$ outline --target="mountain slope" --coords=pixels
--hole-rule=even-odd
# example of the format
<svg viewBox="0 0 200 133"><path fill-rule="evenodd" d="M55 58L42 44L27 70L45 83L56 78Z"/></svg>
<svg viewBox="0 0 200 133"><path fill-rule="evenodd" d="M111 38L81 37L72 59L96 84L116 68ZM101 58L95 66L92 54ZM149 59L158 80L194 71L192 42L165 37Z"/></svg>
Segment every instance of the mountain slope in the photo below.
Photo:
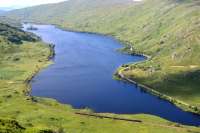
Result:
<svg viewBox="0 0 200 133"><path fill-rule="evenodd" d="M126 43L126 48L123 50L133 53L143 53L152 57L148 61L141 63L128 66L122 73L127 77L152 88L160 92L181 100L198 107L200 107L200 91L199 86L200 80L199 76L200 64L199 58L200 58L200 33L200 4L199 0L146 0L142 2L136 3L131 0L121 1L123 0L70 0L70 1L57 4L53 4L45 5L8 12L7 17L14 18L19 20L55 24L63 28L81 31L85 31L94 32L112 35ZM199 110L195 107L195 113Z"/></svg>
<svg viewBox="0 0 200 133"><path fill-rule="evenodd" d="M20 124L15 120L18 113L24 109L27 109L27 107L22 108L22 103L26 98L25 93L27 89L26 81L28 76L39 67L45 64L50 51L48 45L44 45L44 43L40 42L40 38L36 36L31 33L28 33L14 27L4 24L0 23L0 103L1 107L0 116L1 116L0 121L0 133L24 133L25 131L24 124L22 127L20 121ZM14 110L18 110L17 113L12 111ZM19 106L21 106L19 111L18 108ZM7 109L10 107L11 109ZM36 133L36 128L35 131ZM39 128L38 131L39 133Z"/></svg>
<svg viewBox="0 0 200 133"><path fill-rule="evenodd" d="M0 23L7 24L11 26L21 28L22 26L20 21L17 21L14 19L9 18L4 16L0 16Z"/></svg>
<svg viewBox="0 0 200 133"><path fill-rule="evenodd" d="M89 11L93 11L99 8L109 8L113 6L119 6L122 4L127 4L125 5L132 3L132 0L123 0L125 1L117 0L108 0L110 1L102 0L104 1L98 0L86 0L88 1L82 0L68 0L70 1L63 2L56 4L50 4L38 6L16 10L9 12L7 14L10 18L14 18L16 19L32 21L41 22L47 21L52 23L57 22L59 23L66 20L67 19L69 19L78 13Z"/></svg>

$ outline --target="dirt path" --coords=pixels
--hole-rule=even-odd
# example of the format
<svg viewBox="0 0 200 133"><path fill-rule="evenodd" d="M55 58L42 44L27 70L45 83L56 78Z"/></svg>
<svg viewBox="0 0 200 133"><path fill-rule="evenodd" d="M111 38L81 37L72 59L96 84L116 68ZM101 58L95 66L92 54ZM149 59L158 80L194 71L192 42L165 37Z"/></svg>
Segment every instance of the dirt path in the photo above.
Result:
<svg viewBox="0 0 200 133"><path fill-rule="evenodd" d="M171 68L184 68L188 67L192 69L200 67L198 65L194 65L184 66L178 65L180 66L171 66Z"/></svg>

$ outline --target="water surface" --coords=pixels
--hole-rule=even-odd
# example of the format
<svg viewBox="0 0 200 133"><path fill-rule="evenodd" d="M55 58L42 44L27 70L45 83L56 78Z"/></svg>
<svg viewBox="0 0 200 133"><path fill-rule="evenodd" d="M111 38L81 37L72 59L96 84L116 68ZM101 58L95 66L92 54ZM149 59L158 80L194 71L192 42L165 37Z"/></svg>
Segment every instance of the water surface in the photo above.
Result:
<svg viewBox="0 0 200 133"><path fill-rule="evenodd" d="M176 122L189 125L200 125L200 116L185 112L166 101L158 98L157 97L142 91L134 85L120 81L117 81L112 78L113 73L120 65L131 62L136 62L144 60L144 57L140 56L132 56L120 53L115 50L122 47L119 42L112 38L94 34L80 33L64 31L50 25L35 25L39 30L33 32L41 37L46 42L55 44L55 49L56 55L53 60L54 64L43 70L32 80L32 95L57 99L59 102L69 104L76 108L90 108L96 112L101 112L123 114L137 114L141 113L154 115Z"/></svg>

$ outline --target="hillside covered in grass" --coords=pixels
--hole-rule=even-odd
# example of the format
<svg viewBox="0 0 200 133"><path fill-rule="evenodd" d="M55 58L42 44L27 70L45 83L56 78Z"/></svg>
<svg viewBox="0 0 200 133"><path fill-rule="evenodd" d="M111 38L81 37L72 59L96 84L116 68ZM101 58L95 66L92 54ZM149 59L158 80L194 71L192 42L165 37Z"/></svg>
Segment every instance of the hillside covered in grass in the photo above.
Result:
<svg viewBox="0 0 200 133"><path fill-rule="evenodd" d="M14 19L9 18L0 14L0 23L7 24L11 26L21 28L22 26L21 22L19 21L17 21Z"/></svg>
<svg viewBox="0 0 200 133"><path fill-rule="evenodd" d="M25 128L19 124L13 115L17 115L17 114L13 112L16 108L20 106L21 102L15 101L17 98L21 97L26 99L25 95L28 90L28 86L27 86L25 81L30 75L35 67L43 64L46 59L48 54L49 48L40 42L40 38L39 38L31 33L28 33L16 28L9 26L10 25L0 23L0 106L1 110L0 115L1 116L0 121L0 133L20 133L25 131ZM10 106L12 109L11 111L6 108ZM39 59L41 59L41 63L38 62ZM44 55L43 52L48 52ZM14 103L16 104L12 104L12 100ZM12 115L7 115L11 113ZM31 64L34 63L35 65Z"/></svg>
<svg viewBox="0 0 200 133"><path fill-rule="evenodd" d="M70 0L62 3L45 5L17 10L8 13L6 17L14 18L18 20L25 21L55 24L63 28L73 30L79 31L94 32L111 35L126 43L124 50L130 53L141 53L152 57L145 62L137 64L133 64L127 67L123 73L127 77L152 88L162 93L183 101L194 106L197 113L199 111L196 107L200 108L200 91L199 87L200 79L200 60L199 62L200 54L200 0L145 0L141 2L134 2L131 0Z"/></svg>

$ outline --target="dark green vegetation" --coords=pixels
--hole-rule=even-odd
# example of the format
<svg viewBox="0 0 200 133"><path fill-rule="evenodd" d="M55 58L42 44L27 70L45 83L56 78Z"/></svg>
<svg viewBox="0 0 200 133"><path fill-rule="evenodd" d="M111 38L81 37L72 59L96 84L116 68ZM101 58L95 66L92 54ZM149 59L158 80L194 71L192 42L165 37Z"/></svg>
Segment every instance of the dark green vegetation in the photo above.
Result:
<svg viewBox="0 0 200 133"><path fill-rule="evenodd" d="M17 28L12 27L6 24L1 24L0 27L0 33L1 37L7 40L8 42L18 44L22 44L24 40L25 41L28 41L35 42L39 40L41 38L39 38L33 34L31 33L27 33L22 30L21 30Z"/></svg>
<svg viewBox="0 0 200 133"><path fill-rule="evenodd" d="M142 53L151 56L150 60L137 64L132 64L124 71L124 75L136 81L152 88L162 93L183 101L192 105L195 106L195 112L198 112L198 108L200 108L200 90L199 86L200 80L199 76L200 64L199 58L200 58L200 11L200 0L146 0L140 3L136 3L131 0L122 1L122 0L70 0L70 1L57 4L53 4L40 6L13 11L7 14L8 17L20 20L27 21L45 23L55 24L63 28L80 31L94 32L112 35L127 44L124 50L130 53Z"/></svg>
<svg viewBox="0 0 200 133"><path fill-rule="evenodd" d="M4 119L0 119L0 129L1 133L20 133L24 131L26 129L24 127L20 126L18 122L14 120Z"/></svg>

